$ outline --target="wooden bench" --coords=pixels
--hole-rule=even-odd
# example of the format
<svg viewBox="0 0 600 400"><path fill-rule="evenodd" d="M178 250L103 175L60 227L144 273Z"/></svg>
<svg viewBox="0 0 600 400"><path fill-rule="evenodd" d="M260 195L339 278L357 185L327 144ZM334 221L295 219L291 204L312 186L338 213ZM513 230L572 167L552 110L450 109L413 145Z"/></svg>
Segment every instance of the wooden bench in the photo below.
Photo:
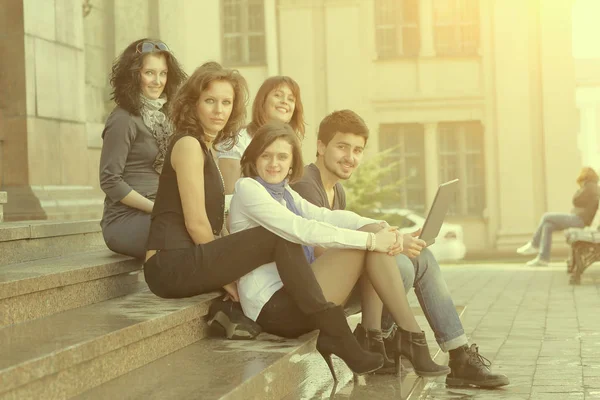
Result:
<svg viewBox="0 0 600 400"><path fill-rule="evenodd" d="M581 275L593 263L600 260L600 231L587 228L571 228L565 231L566 242L571 246L570 258L567 261L567 272L571 275L570 280L570 284L576 285L580 284Z"/></svg>

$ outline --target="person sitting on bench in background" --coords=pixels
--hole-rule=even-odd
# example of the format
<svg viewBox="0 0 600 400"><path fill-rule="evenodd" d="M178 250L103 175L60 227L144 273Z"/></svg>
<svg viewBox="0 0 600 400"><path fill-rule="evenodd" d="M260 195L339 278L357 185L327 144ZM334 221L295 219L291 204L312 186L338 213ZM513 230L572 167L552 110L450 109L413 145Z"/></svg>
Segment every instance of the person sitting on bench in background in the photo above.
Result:
<svg viewBox="0 0 600 400"><path fill-rule="evenodd" d="M545 266L549 264L551 249L553 232L560 231L570 228L582 228L591 224L597 212L599 201L598 175L591 167L584 167L581 171L576 181L579 187L572 199L573 208L570 214L550 212L544 214L537 228L531 241L517 249L517 254L526 255L538 254L534 259L525 264L529 266Z"/></svg>

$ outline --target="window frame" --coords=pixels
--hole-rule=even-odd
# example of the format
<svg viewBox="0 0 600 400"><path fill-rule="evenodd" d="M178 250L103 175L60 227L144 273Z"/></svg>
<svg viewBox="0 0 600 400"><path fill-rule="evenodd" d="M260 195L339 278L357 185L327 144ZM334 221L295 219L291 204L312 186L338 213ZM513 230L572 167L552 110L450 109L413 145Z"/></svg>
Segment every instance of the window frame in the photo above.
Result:
<svg viewBox="0 0 600 400"><path fill-rule="evenodd" d="M225 32L225 21L226 17L225 10L227 0L220 0L221 24L221 54L222 64L227 67L236 66L263 66L267 65L266 21L264 0L232 0L237 1L239 8L240 32ZM249 24L250 16L249 11L251 3L259 3L261 7L263 24L261 32L249 32ZM228 59L226 53L227 49L226 45L227 39L234 37L241 37L241 59L236 60ZM263 37L263 53L260 61L250 61L250 37Z"/></svg>
<svg viewBox="0 0 600 400"><path fill-rule="evenodd" d="M405 179L400 188L401 194L400 205L394 208L399 208L408 209L418 214L424 214L426 210L427 189L426 178L427 165L425 151L425 126L420 123L383 123L379 125L379 147L380 151L384 151L382 143L389 143L389 140L382 140L384 135L391 135L388 137L395 137L394 146L384 146L388 149L396 149L390 155L392 158L392 162L397 162L398 166L391 180ZM407 152L407 135L420 135L421 139L420 153ZM411 182L409 172L411 159L417 159L421 160L421 178ZM414 196L408 196L408 192L420 192L418 196L422 199L418 204L414 204L408 201Z"/></svg>
<svg viewBox="0 0 600 400"><path fill-rule="evenodd" d="M449 211L450 215L465 217L482 217L487 207L485 172L485 139L483 126L480 121L453 121L438 123L437 139L438 143L438 174L441 181L459 178L459 183L456 198ZM456 157L456 176L449 176L446 169L447 163L443 161L443 157L452 157ZM456 135L453 139L456 144L456 151L449 151L443 148L442 144L445 140L444 136L449 134ZM472 134L480 135L480 149L469 148L467 137ZM469 203L469 194L471 190L477 190L482 200L477 206L471 207ZM479 177L474 179L474 183L467 172L474 169L479 170ZM469 163L468 158L474 155L480 158L478 166Z"/></svg>
<svg viewBox="0 0 600 400"><path fill-rule="evenodd" d="M386 60L402 58L412 58L420 56L421 46L421 32L419 0L374 0L374 21L375 43L375 48L378 60ZM378 11L382 2L389 2L394 8L396 22L383 24L379 20L380 14ZM394 39L393 43L394 51L389 53L381 51L382 45L381 40L378 33L385 30L392 31ZM405 48L404 37L408 29L412 29L416 32L415 36L416 40L414 53L406 53ZM413 1L415 4L416 21L406 22L404 16L405 6L407 1Z"/></svg>
<svg viewBox="0 0 600 400"><path fill-rule="evenodd" d="M433 33L433 39L435 52L437 56L460 57L479 56L481 47L481 29L480 6L480 0L434 0L432 27ZM448 9L451 9L451 18L447 20L440 19L439 8L435 8L435 3L441 1L449 3ZM474 45L466 46L470 42L465 41L463 33L468 28L473 30ZM439 35L439 29L448 30L452 32L452 38L444 43L440 43L440 37L447 37L447 35ZM472 6L473 10L469 10Z"/></svg>

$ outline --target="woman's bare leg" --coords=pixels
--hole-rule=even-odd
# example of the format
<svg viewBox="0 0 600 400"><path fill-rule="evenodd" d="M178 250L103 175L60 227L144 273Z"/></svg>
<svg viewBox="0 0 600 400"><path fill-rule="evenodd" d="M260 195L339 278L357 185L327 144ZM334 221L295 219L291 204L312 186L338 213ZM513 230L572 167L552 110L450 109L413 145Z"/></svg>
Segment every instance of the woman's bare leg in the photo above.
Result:
<svg viewBox="0 0 600 400"><path fill-rule="evenodd" d="M367 294L363 299L363 318L367 318L368 322L363 319L363 323L367 329L380 329L382 306L381 299L385 303L398 326L408 331L417 332L421 330L408 303L402 280L393 257L380 253L370 252L366 254L364 250L336 249L331 249L322 254L311 266L327 300L339 305L343 305L362 274L365 267L369 282L361 282L361 290L364 290L363 294ZM371 282L373 289L368 286Z"/></svg>
<svg viewBox="0 0 600 400"><path fill-rule="evenodd" d="M368 330L381 330L381 322L383 303L370 281L367 273L366 272L360 277L359 284L358 282L361 295L362 323L363 327Z"/></svg>
<svg viewBox="0 0 600 400"><path fill-rule="evenodd" d="M317 258L311 265L317 280L321 287L327 301L333 302L337 305L343 305L346 301L364 270L365 264L365 251L361 250L345 249L330 249Z"/></svg>
<svg viewBox="0 0 600 400"><path fill-rule="evenodd" d="M409 305L401 276L399 272L394 258L383 253L369 252L366 257L366 271L370 283L393 317L397 325L404 330L414 332L422 332ZM379 322L381 317L381 308L379 314ZM366 292L370 289L365 288ZM370 293L370 297L374 296Z"/></svg>

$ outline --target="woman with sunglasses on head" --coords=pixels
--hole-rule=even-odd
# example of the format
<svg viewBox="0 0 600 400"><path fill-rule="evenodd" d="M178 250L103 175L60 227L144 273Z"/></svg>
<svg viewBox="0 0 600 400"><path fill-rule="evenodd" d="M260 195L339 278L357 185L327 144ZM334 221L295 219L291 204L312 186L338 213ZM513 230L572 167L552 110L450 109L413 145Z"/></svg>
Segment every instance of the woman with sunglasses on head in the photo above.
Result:
<svg viewBox="0 0 600 400"><path fill-rule="evenodd" d="M402 279L393 256L403 251L397 228L387 227L376 233L358 230L364 227L382 222L362 217L352 212L318 207L307 201L289 187L288 182L293 182L302 176L303 166L300 141L292 128L283 122L269 122L258 129L241 160L243 178L237 181L230 211L230 228L233 233L260 226L295 243L302 244L306 259L311 265L327 300L339 305L344 305L363 272L368 279L364 284L369 288L363 298L363 319L369 319L369 325L380 325L383 303L388 308L400 330L394 351L396 374L400 369L400 355L405 356L413 365L417 374L424 376L439 376L448 374L450 370L433 362L423 334L408 303ZM317 327L298 309L287 288L280 280L276 266L271 263L254 270L240 279L238 285L240 301L246 315L260 324L265 331L279 336L295 338ZM335 248L315 258L313 246ZM382 341L378 352L387 357ZM323 353L333 374L331 360ZM405 340L412 336L421 340ZM394 370L394 363L386 366Z"/></svg>
<svg viewBox="0 0 600 400"><path fill-rule="evenodd" d="M194 296L223 288L229 295L238 300L236 280L262 265L275 261L280 277L290 296L321 332L318 345L322 353L339 355L355 373L368 373L383 366L383 357L379 354L364 351L354 337L348 326L342 309L327 302L301 247L283 239L261 227L230 235L220 237L224 219L224 188L222 178L213 157L211 149L220 142L234 137L244 122L247 97L247 86L245 80L237 71L222 68L219 64L212 62L199 67L178 91L171 104L171 117L175 132L168 147L153 210L144 269L145 278L151 291L162 298L178 298Z"/></svg>
<svg viewBox="0 0 600 400"><path fill-rule="evenodd" d="M235 183L241 176L240 160L255 133L261 126L270 121L279 121L288 123L299 136L303 138L305 131L305 125L302 100L299 86L296 81L287 76L274 76L265 80L259 89L253 102L252 111L252 120L248 126L239 132L235 142L231 140L225 142L219 146L217 154L219 167L223 175L226 195L232 194Z"/></svg>
<svg viewBox="0 0 600 400"><path fill-rule="evenodd" d="M102 135L103 141L99 171L101 188L106 194L101 225L104 239L108 247L115 252L143 259L150 225L150 217L169 138L172 132L166 105L186 76L176 59L164 42L142 38L130 44L114 62L110 78L113 99L117 105L108 118Z"/></svg>

